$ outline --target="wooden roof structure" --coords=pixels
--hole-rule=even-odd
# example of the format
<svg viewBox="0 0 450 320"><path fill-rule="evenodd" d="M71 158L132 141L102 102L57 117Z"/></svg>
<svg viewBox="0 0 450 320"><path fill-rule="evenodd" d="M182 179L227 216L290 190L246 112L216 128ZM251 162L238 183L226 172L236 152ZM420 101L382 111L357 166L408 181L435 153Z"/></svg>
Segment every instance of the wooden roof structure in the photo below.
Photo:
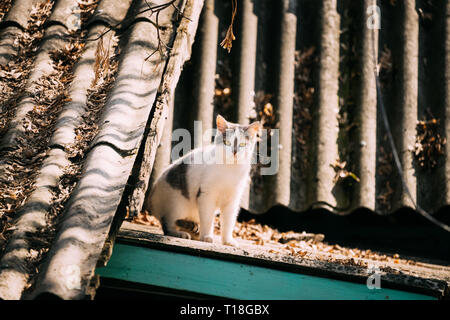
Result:
<svg viewBox="0 0 450 320"><path fill-rule="evenodd" d="M303 255L282 252L280 245L269 244L259 245L254 242L237 238L240 247L225 246L220 244L220 237L216 235L215 244L164 236L160 228L124 222L118 234L113 254L107 266L96 271L102 278L122 280L126 283L122 288L131 290L137 284L147 284L160 290L169 289L192 298L195 294L218 298L277 300L329 299L346 300L344 299L373 300L445 299L449 297L450 267L431 263L420 263L408 264L405 260L388 262L362 258L352 258L328 252L325 256L320 250ZM369 288L370 276L379 276L379 289Z"/></svg>

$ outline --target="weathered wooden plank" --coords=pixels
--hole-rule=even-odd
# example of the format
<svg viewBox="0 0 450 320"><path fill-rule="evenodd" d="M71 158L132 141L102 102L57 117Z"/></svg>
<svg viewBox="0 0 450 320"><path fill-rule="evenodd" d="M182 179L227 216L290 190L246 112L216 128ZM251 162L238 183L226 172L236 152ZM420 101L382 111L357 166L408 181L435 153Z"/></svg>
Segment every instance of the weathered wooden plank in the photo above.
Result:
<svg viewBox="0 0 450 320"><path fill-rule="evenodd" d="M124 223L118 235L118 241L122 243L190 254L212 258L222 259L289 271L290 272L329 277L341 280L365 283L367 279L374 272L367 267L355 265L350 265L334 261L294 256L273 252L273 247L266 245L262 246L251 244L251 242L238 239L240 247L225 246L218 243L214 244L192 240L188 240L151 233L156 229L129 223ZM366 261L379 268L382 286L402 290L419 292L437 297L448 295L448 268L433 265L415 266L403 266L400 272L394 270L399 266L377 261Z"/></svg>
<svg viewBox="0 0 450 320"><path fill-rule="evenodd" d="M203 1L187 1L185 6L184 15L191 20L182 19L177 31L177 33L163 79L160 86L152 121L151 120L150 129L146 138L136 187L130 197L129 211L131 216L137 215L142 209L149 183L150 175L152 171L158 147L164 130L164 126L167 119L169 105L169 101L173 96L175 88L181 73L184 62L190 58L191 54L191 49L197 29L198 20L203 6Z"/></svg>
<svg viewBox="0 0 450 320"><path fill-rule="evenodd" d="M116 244L108 267L97 269L97 272L100 276L142 283L222 297L240 299L271 299L275 300L308 299L330 299L393 300L397 299L408 300L420 299L424 300L433 299L429 296L386 288L376 289L369 289L366 284L362 284L302 274L287 272L269 268L234 262L202 257L186 254L121 244Z"/></svg>

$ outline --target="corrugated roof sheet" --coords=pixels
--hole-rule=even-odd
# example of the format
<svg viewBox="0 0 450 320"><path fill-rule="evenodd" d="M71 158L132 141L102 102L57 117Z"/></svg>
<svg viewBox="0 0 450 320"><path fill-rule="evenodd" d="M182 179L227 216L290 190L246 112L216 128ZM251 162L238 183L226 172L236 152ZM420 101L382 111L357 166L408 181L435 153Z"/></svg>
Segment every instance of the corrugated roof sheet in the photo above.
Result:
<svg viewBox="0 0 450 320"><path fill-rule="evenodd" d="M66 299L93 297L97 284L94 271L106 241L118 206L130 175L150 117L158 113L168 92L173 91L184 63L188 59L203 1L154 1L110 0L92 1L70 0L18 0L6 7L0 27L0 90L1 94L0 161L0 299L34 298L51 295ZM158 15L148 10L148 6L158 6L168 3ZM164 45L173 47L169 55ZM159 33L155 27L157 22L160 27Z"/></svg>
<svg viewBox="0 0 450 320"><path fill-rule="evenodd" d="M222 113L232 121L245 123L254 118L266 120L266 128L280 128L279 172L273 176L261 176L255 171L249 190L242 202L242 207L254 213L262 213L278 203L298 212L311 208L324 207L340 214L362 207L381 213L389 213L399 208L414 207L402 186L382 121L376 93L372 49L372 30L366 27L375 1L324 0L320 1L257 1L245 0L238 3L238 17L234 30L237 38L230 54L218 46L228 26L231 9L230 2L207 0L192 60L179 83L172 112L169 116L173 124L167 126L157 157L153 176L157 176L170 161L171 131L177 128L192 128L193 120L202 120L204 129L214 126L215 114ZM450 157L446 142L450 135L450 61L450 5L444 1L380 1L381 28L375 32L383 96L407 186L419 206L433 213L450 204Z"/></svg>

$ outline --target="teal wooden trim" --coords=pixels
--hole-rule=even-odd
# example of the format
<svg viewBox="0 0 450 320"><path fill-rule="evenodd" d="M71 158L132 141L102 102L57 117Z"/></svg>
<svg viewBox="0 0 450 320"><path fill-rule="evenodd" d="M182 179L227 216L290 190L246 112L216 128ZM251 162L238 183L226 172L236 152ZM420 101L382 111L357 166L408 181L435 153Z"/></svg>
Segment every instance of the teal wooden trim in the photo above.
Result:
<svg viewBox="0 0 450 320"><path fill-rule="evenodd" d="M295 273L223 260L201 257L186 254L116 243L110 260L107 267L97 269L97 274L104 277L193 292L228 298L261 300L259 299L280 300L323 299L394 300L413 300L436 299L426 295L385 288L371 290L364 284Z"/></svg>

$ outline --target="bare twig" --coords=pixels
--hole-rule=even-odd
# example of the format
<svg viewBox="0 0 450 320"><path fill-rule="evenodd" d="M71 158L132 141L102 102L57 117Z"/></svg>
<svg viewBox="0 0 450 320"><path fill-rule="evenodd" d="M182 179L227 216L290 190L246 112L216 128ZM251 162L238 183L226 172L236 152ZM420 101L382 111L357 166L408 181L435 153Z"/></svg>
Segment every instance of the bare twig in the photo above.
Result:
<svg viewBox="0 0 450 320"><path fill-rule="evenodd" d="M232 41L236 39L233 33L233 27L234 21L237 11L237 0L232 0L232 16L231 21L224 39L220 44L224 49L228 50L228 53L230 53L232 46Z"/></svg>
<svg viewBox="0 0 450 320"><path fill-rule="evenodd" d="M155 53L159 52L161 57L164 57L165 55L164 49L169 52L172 48L167 45L161 38L160 32L161 28L159 24L159 16L160 12L170 7L174 8L178 14L179 17L187 19L191 22L191 19L185 16L181 10L175 4L176 0L172 0L165 3L153 6L146 0L144 0L148 7L138 12L137 12L135 16L150 12L149 18L154 14L156 14L155 22L148 19L145 20L150 23L157 29L157 33L158 43L157 47L150 55L145 58L144 62L148 61ZM84 41L96 41L102 38L108 33L113 30L118 34L122 33L138 22L143 20L138 18L133 17L133 18L126 19L106 28L107 29L97 36L93 38L88 38ZM66 35L66 37L73 37L73 35Z"/></svg>
<svg viewBox="0 0 450 320"><path fill-rule="evenodd" d="M96 41L98 40L108 33L113 30L117 33L122 33L129 29L133 25L142 20L133 18L131 19L126 19L108 27L107 29L95 38L85 39L85 41ZM152 6L146 1L148 8L142 10L138 12L135 16L151 11L150 17L154 12L159 12L171 6L173 6L178 9L173 3L177 0L172 0L166 3L160 5ZM153 21L149 20L149 22L159 29L159 25Z"/></svg>
<svg viewBox="0 0 450 320"><path fill-rule="evenodd" d="M167 49L166 50L170 51L172 49L168 46L161 40L159 22L159 15L162 9L158 9L160 10L156 11L156 25L157 31L158 45L156 49L144 60L145 62L151 58L156 52L159 52L161 58L165 56L164 55L163 47ZM170 5L169 3L167 7L164 7L164 9L168 7ZM153 15L153 10L152 13Z"/></svg>

